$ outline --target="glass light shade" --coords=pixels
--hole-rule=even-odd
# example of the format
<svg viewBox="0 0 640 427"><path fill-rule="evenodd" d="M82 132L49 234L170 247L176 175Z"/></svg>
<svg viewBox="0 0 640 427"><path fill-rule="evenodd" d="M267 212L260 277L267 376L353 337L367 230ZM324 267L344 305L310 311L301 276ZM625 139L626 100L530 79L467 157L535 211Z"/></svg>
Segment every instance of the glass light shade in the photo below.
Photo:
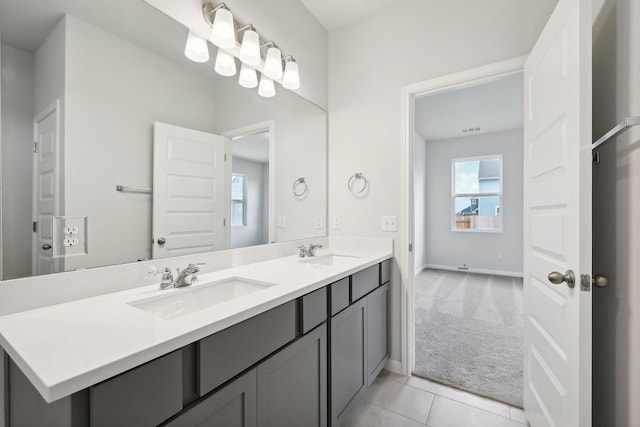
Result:
<svg viewBox="0 0 640 427"><path fill-rule="evenodd" d="M258 91L258 95L265 97L271 97L275 96L275 88L274 81L270 78L263 74L262 73L260 80Z"/></svg>
<svg viewBox="0 0 640 427"><path fill-rule="evenodd" d="M214 68L217 73L223 76L232 76L236 74L236 67L235 58L230 54L218 47L218 51L216 57L215 66Z"/></svg>
<svg viewBox="0 0 640 427"><path fill-rule="evenodd" d="M239 56L240 60L246 64L253 66L257 65L261 62L260 45L259 37L258 33L252 30L246 30L244 33L240 52Z"/></svg>
<svg viewBox="0 0 640 427"><path fill-rule="evenodd" d="M281 78L283 76L282 61L282 57L279 48L272 47L267 50L264 69L264 73L268 77L275 79Z"/></svg>
<svg viewBox="0 0 640 427"><path fill-rule="evenodd" d="M195 62L202 63L206 63L209 59L209 53L207 43L207 41L201 38L189 31L184 53L187 58Z"/></svg>
<svg viewBox="0 0 640 427"><path fill-rule="evenodd" d="M215 13L214 21L212 25L211 40L215 45L224 49L231 49L235 47L236 43L234 22L233 21L233 17L230 11L221 7Z"/></svg>
<svg viewBox="0 0 640 427"><path fill-rule="evenodd" d="M286 89L295 90L300 88L300 81L298 69L298 64L294 61L287 61L285 67L284 74L282 84Z"/></svg>
<svg viewBox="0 0 640 427"><path fill-rule="evenodd" d="M238 82L240 86L247 88L255 88L258 84L257 74L256 70L247 65L243 63L240 70Z"/></svg>

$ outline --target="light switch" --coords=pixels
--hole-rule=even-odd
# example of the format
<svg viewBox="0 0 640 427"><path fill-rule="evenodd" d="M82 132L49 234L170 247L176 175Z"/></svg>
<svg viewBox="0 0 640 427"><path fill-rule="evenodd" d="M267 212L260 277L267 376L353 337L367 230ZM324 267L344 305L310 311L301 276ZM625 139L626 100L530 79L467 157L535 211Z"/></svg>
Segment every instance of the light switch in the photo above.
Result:
<svg viewBox="0 0 640 427"><path fill-rule="evenodd" d="M341 229L341 216L338 215L334 215L333 218L333 229L337 230Z"/></svg>
<svg viewBox="0 0 640 427"><path fill-rule="evenodd" d="M280 228L284 228L286 225L286 216L284 215L277 215L276 218L276 227Z"/></svg>
<svg viewBox="0 0 640 427"><path fill-rule="evenodd" d="M383 216L382 219L382 231L397 231L397 217L395 216Z"/></svg>
<svg viewBox="0 0 640 427"><path fill-rule="evenodd" d="M324 216L322 215L317 215L316 220L316 229L324 229Z"/></svg>

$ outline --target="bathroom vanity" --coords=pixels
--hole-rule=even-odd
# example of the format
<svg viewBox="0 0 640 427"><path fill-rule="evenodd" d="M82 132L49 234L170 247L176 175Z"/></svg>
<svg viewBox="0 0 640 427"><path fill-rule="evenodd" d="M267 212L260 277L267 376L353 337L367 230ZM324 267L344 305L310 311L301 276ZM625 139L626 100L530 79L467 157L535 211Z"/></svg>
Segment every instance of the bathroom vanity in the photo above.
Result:
<svg viewBox="0 0 640 427"><path fill-rule="evenodd" d="M285 257L201 275L196 283L186 288L159 290L157 284L6 316L0 318L0 341L8 356L6 405L8 425L91 426L202 426L338 426L380 371L389 357L388 317L391 251L339 251L328 249L312 258Z"/></svg>

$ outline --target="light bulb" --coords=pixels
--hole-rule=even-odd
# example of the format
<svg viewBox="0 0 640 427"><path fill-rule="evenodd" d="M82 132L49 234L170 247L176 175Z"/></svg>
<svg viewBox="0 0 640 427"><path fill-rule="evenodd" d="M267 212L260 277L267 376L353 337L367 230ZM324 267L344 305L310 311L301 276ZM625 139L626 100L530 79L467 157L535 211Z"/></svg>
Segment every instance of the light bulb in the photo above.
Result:
<svg viewBox="0 0 640 427"><path fill-rule="evenodd" d="M184 53L187 58L195 62L202 63L206 63L209 59L209 54L207 42L190 31L189 31Z"/></svg>
<svg viewBox="0 0 640 427"><path fill-rule="evenodd" d="M265 97L273 97L275 94L275 86L273 80L266 76L267 75L262 74L260 80L258 91L258 95Z"/></svg>
<svg viewBox="0 0 640 427"><path fill-rule="evenodd" d="M276 47L272 47L267 50L264 69L264 73L268 77L274 79L278 79L283 76L282 61L281 51Z"/></svg>
<svg viewBox="0 0 640 427"><path fill-rule="evenodd" d="M247 88L254 88L258 86L258 82L256 70L247 65L243 63L240 70L238 82L240 86Z"/></svg>
<svg viewBox="0 0 640 427"><path fill-rule="evenodd" d="M286 88L291 90L295 90L300 88L300 81L298 67L298 65L295 61L291 60L286 62L282 84Z"/></svg>
<svg viewBox="0 0 640 427"><path fill-rule="evenodd" d="M259 37L258 33L252 30L246 30L244 33L241 47L239 56L240 60L246 64L253 66L257 65L261 62L260 47Z"/></svg>
<svg viewBox="0 0 640 427"><path fill-rule="evenodd" d="M218 51L216 57L215 66L214 68L217 73L223 76L232 76L236 74L236 67L235 58L230 54L218 47Z"/></svg>
<svg viewBox="0 0 640 427"><path fill-rule="evenodd" d="M236 43L234 22L233 17L230 11L224 8L219 8L215 13L214 20L212 25L211 40L215 45L224 49L231 49L235 47Z"/></svg>

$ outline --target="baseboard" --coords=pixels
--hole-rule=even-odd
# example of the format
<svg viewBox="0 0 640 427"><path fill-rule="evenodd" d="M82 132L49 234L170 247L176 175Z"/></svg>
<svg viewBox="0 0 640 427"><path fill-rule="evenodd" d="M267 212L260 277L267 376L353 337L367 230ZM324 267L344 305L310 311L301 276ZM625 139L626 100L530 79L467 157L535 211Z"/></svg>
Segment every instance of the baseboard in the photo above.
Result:
<svg viewBox="0 0 640 427"><path fill-rule="evenodd" d="M385 369L395 373L402 374L402 367L401 362L397 360L389 359L385 365Z"/></svg>
<svg viewBox="0 0 640 427"><path fill-rule="evenodd" d="M428 264L424 264L421 271L427 269L434 269L452 271L466 272L482 274L493 275L505 276L512 277L517 277L521 278L524 276L522 272L515 272L498 270L484 269L473 268L463 269L456 267L442 265Z"/></svg>

